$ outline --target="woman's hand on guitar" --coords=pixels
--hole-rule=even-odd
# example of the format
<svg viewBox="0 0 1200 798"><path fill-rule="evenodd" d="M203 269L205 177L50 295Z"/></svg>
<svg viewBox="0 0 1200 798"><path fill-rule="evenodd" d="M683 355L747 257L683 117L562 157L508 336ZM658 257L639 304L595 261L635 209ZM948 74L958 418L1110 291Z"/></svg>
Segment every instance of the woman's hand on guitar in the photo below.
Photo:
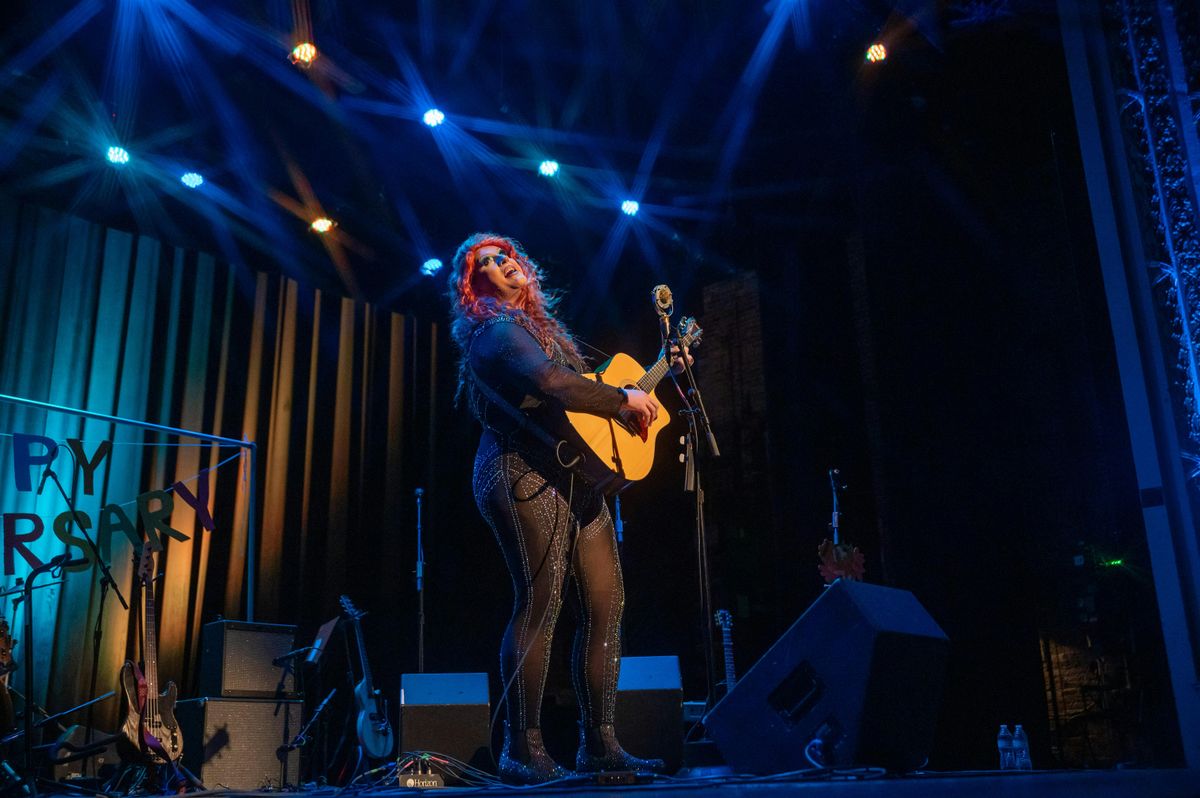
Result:
<svg viewBox="0 0 1200 798"><path fill-rule="evenodd" d="M627 417L635 418L643 428L649 427L657 417L659 409L657 401L650 395L638 389L625 389L626 397L620 412Z"/></svg>
<svg viewBox="0 0 1200 798"><path fill-rule="evenodd" d="M678 345L671 345L671 372L676 375L683 373L684 369L683 357L686 357L688 367L694 364L694 358L689 352L686 346L683 349L683 356L680 355L680 349Z"/></svg>

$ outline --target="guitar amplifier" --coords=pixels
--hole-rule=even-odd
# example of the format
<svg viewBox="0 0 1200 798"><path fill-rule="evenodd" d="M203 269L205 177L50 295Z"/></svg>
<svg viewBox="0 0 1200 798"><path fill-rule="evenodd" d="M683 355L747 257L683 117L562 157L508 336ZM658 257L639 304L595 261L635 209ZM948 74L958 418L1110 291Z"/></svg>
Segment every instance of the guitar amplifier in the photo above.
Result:
<svg viewBox="0 0 1200 798"><path fill-rule="evenodd" d="M408 673L401 676L401 704L399 710L399 730L400 752L423 750L446 754L484 770L492 770L489 730L489 690L487 673Z"/></svg>
<svg viewBox="0 0 1200 798"><path fill-rule="evenodd" d="M683 756L683 693L678 658L674 656L647 656L643 657L623 657L617 685L616 718L616 730L623 747L634 756L663 759L668 773L674 773L681 767Z"/></svg>
<svg viewBox="0 0 1200 798"><path fill-rule="evenodd" d="M224 620L220 620L204 625L197 692L203 697L298 698L292 669L274 665L273 660L293 650L296 626Z"/></svg>
<svg viewBox="0 0 1200 798"><path fill-rule="evenodd" d="M183 764L209 789L227 788L235 790L278 790L301 783L299 749L286 752L281 750L300 731L303 702L298 700L252 700L221 698L200 698L177 702L175 712L184 740Z"/></svg>

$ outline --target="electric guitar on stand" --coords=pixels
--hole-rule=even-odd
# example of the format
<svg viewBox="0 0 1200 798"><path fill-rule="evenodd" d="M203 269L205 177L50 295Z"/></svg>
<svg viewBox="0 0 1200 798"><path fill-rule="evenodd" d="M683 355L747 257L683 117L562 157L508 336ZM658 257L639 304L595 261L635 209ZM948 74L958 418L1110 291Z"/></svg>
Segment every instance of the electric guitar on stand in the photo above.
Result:
<svg viewBox="0 0 1200 798"><path fill-rule="evenodd" d="M154 593L155 570L153 552L150 542L146 542L143 546L137 571L144 601L143 628L143 649L144 671L128 659L121 670L121 683L126 701L127 713L123 728L120 746L126 756L152 765L175 764L183 752L183 739L174 712L178 687L170 680L162 694L158 691L156 621Z"/></svg>
<svg viewBox="0 0 1200 798"><path fill-rule="evenodd" d="M645 429L639 429L636 424L619 419L610 419L591 414L566 411L568 423L583 446L585 457L579 468L594 486L608 495L617 493L648 474L653 464L656 437L669 422L669 414L660 412L655 421ZM618 353L593 373L583 374L585 378L622 388L635 388L650 394L671 369L671 354L667 351L650 369L644 369L629 355ZM679 324L679 344L681 349L699 344L703 332L693 317L683 317Z"/></svg>
<svg viewBox="0 0 1200 798"><path fill-rule="evenodd" d="M725 679L718 684L724 686L724 691L726 695L731 691L736 683L736 678L733 653L733 647L731 631L733 623L731 614L728 610L722 609L715 612L715 622L721 630L724 655L724 669Z"/></svg>
<svg viewBox="0 0 1200 798"><path fill-rule="evenodd" d="M363 751L369 758L380 759L390 756L394 746L394 735L388 719L386 702L379 690L373 687L371 673L360 622L365 613L356 609L348 596L342 595L339 600L347 618L354 629L363 677L354 689L355 706L357 711L356 728L358 739Z"/></svg>

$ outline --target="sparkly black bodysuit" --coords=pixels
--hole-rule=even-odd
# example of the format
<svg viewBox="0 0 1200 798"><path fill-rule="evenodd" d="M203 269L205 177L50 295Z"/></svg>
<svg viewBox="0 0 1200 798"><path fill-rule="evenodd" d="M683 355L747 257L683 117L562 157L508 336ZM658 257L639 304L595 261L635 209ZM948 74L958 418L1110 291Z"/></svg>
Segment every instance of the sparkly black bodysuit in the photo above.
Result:
<svg viewBox="0 0 1200 798"><path fill-rule="evenodd" d="M517 423L488 401L468 377L466 384L470 406L484 428L474 466L473 489L477 507L494 532L512 577L515 597L513 612L501 648L501 674L504 685L513 680L507 694L508 722L513 730L538 727L553 633L564 598L579 620L572 653L572 680L580 705L584 728L613 723L619 664L619 640L624 594L612 520L602 496L578 476L573 480L545 445L524 433L514 433ZM472 334L467 348L471 372L508 402L543 420L566 409L611 417L617 414L624 398L618 389L587 380L566 364L566 357L550 359L530 332L514 318L503 316L484 321Z"/></svg>

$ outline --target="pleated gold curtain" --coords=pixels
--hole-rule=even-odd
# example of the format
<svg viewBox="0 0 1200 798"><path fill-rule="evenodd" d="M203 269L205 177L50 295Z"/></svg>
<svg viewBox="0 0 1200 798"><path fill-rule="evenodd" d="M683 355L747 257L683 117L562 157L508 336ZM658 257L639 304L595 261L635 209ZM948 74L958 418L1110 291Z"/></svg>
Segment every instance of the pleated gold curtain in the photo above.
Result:
<svg viewBox="0 0 1200 798"><path fill-rule="evenodd" d="M437 326L315 290L276 274L250 273L197 253L37 207L0 200L1 393L258 443L258 550L256 620L289 622L330 609L347 584L371 581L374 598L385 601L400 588L387 576L400 560L394 529L402 504L404 474L416 457L403 448L410 439L432 446L434 429L411 435L418 418L416 404L435 399ZM0 514L33 514L45 521L45 531L26 548L43 561L67 550L50 525L67 506L52 485L40 496L16 490L11 433L41 434L58 442L81 437L89 454L101 440L114 441L113 452L97 473L94 495L85 495L79 473L62 453L53 466L96 533L104 505L130 503L142 492L185 482L195 493L198 473L206 472L214 531L205 531L195 510L176 497L169 524L189 539L168 539L158 561L159 678L192 687L202 624L216 617L245 618L247 517L250 507L248 459L233 449L78 417L0 403ZM103 608L102 640L96 672L97 694L115 688L121 662L138 654L135 625L110 594L101 605L96 571L68 572L62 584L37 591L33 609L38 627L32 655L19 643L14 658L35 665L35 698L55 712L91 697L92 631ZM132 545L118 532L112 536L112 570L125 596L133 597ZM108 700L97 714L97 727L114 729L120 702ZM19 552L14 552L8 587L31 569ZM31 532L33 521L24 520L18 532Z"/></svg>

